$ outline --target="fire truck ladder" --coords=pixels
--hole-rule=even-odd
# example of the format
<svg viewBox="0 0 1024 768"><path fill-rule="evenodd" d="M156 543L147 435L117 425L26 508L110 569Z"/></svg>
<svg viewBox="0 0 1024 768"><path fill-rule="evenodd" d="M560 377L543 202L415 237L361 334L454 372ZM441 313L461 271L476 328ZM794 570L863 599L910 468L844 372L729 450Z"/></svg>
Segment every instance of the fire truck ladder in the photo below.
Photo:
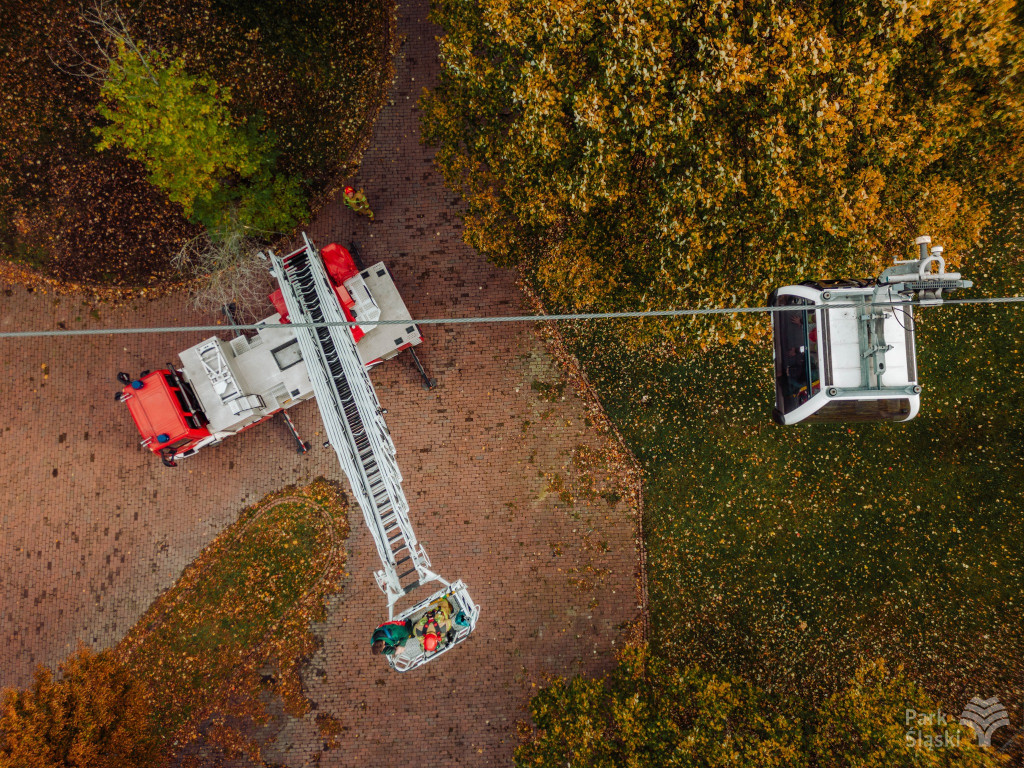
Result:
<svg viewBox="0 0 1024 768"><path fill-rule="evenodd" d="M389 618L394 618L395 603L419 585L437 581L452 589L463 588L460 581L454 587L431 570L428 556L416 538L408 517L408 504L401 485L402 477L395 458L395 451L376 392L359 357L350 329L345 324L322 327L296 327L295 331L324 422L326 432L352 488L374 540L383 568L373 575L387 597ZM317 252L304 233L305 247L282 258L270 251L269 255L292 322L326 323L347 322Z"/></svg>

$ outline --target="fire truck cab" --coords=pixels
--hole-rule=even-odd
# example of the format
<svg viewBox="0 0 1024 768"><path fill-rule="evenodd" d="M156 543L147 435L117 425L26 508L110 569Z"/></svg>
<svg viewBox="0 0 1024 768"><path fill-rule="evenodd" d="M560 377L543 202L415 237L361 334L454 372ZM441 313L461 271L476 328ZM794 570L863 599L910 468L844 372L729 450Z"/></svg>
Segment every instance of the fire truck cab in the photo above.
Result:
<svg viewBox="0 0 1024 768"><path fill-rule="evenodd" d="M314 396L313 388L280 289L269 296L277 312L259 322L254 336L238 335L228 341L214 335L179 353L180 364L133 377L117 374L124 388L115 396L126 405L142 439L141 444L171 466L206 446L215 444ZM334 243L313 254L321 257L333 291L347 320L361 323L351 328L361 362L368 368L422 342L422 338L383 261L360 271L348 250ZM408 320L408 324L377 324L382 317L391 320ZM290 430L298 437L286 416Z"/></svg>
<svg viewBox="0 0 1024 768"><path fill-rule="evenodd" d="M206 416L196 404L195 397L176 371L160 370L152 373L147 372L133 380L129 379L124 390L118 394L118 399L127 405L131 416L143 438L142 445L161 456L165 463L170 463L175 455L190 455L201 445L212 441Z"/></svg>

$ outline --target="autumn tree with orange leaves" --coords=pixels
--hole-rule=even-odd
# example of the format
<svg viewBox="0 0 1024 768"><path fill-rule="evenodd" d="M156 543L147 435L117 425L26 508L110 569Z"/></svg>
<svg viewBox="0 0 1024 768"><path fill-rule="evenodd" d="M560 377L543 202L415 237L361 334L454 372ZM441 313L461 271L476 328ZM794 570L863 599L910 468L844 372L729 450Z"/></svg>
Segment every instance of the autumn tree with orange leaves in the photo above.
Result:
<svg viewBox="0 0 1024 768"><path fill-rule="evenodd" d="M109 650L97 654L84 647L60 665L60 674L57 678L45 667L39 666L27 690L5 689L0 704L0 768L144 768L158 764L158 744L153 734L143 687Z"/></svg>
<svg viewBox="0 0 1024 768"><path fill-rule="evenodd" d="M990 216L990 195L1020 180L1024 115L1021 84L1022 36L1013 0L804 0L437 0L432 18L444 28L439 84L425 99L424 129L449 184L466 198L465 239L502 266L524 265L555 307L579 310L628 310L763 304L770 289L804 279L875 276L895 256L908 257L912 237L927 232L954 256L976 242ZM768 325L759 321L685 321L647 333L704 345L762 334Z"/></svg>

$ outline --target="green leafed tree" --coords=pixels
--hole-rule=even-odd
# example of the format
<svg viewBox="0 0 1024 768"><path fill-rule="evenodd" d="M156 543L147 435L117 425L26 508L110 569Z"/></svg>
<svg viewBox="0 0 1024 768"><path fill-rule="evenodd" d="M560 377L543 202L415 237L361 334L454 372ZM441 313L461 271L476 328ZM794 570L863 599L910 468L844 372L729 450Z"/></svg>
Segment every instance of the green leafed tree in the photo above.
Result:
<svg viewBox="0 0 1024 768"><path fill-rule="evenodd" d="M907 256L913 236L929 233L953 255L975 242L989 217L989 194L1021 178L1024 125L1021 72L1024 44L1013 0L447 0L437 0L433 17L444 29L440 83L424 100L424 130L447 180L467 201L465 238L501 265L525 265L556 306L583 311L761 304L773 287L804 279L876 275L894 256ZM687 321L658 327L701 346L765 332L765 323Z"/></svg>
<svg viewBox="0 0 1024 768"><path fill-rule="evenodd" d="M153 733L143 686L107 651L96 654L83 647L60 665L60 674L57 678L46 668L39 666L30 685L26 690L4 689L0 703L0 768L145 768L159 764L159 745Z"/></svg>
<svg viewBox="0 0 1024 768"><path fill-rule="evenodd" d="M166 191L171 200L181 205L186 215L192 215L195 198L211 198L222 179L235 173L244 178L256 173L256 165L244 132L240 131L226 105L231 92L222 89L209 77L191 75L185 71L183 60L156 49L142 56L129 51L121 41L102 87L98 112L110 122L96 129L100 150L119 146L148 169L152 183Z"/></svg>
<svg viewBox="0 0 1024 768"><path fill-rule="evenodd" d="M536 694L529 706L535 727L529 740L516 749L515 764L519 767L552 768L570 766L593 768L772 768L786 766L796 768L997 768L1003 763L992 753L977 747L968 729L939 713L939 707L918 687L899 673L890 673L881 662L865 665L845 688L816 709L792 699L771 699L746 683L726 675L677 668L642 649L625 651L618 666L604 678L560 680ZM908 725L908 711L915 715Z"/></svg>
<svg viewBox="0 0 1024 768"><path fill-rule="evenodd" d="M160 50L129 49L122 41L116 41L117 52L103 83L98 111L108 122L96 128L101 150L117 146L145 165L152 183L166 192L172 201L181 205L185 215L217 232L239 226L268 231L287 229L309 214L299 180L276 173L273 134L262 133L253 125L239 125L229 110L230 90L219 86L211 77L187 73L184 60Z"/></svg>
<svg viewBox="0 0 1024 768"><path fill-rule="evenodd" d="M206 226L214 235L236 231L241 227L261 232L285 230L309 215L305 192L298 178L275 172L277 156L274 146L274 134L261 134L251 125L247 130L249 143L257 160L255 171L240 184L220 184L209 197L196 198L193 218Z"/></svg>

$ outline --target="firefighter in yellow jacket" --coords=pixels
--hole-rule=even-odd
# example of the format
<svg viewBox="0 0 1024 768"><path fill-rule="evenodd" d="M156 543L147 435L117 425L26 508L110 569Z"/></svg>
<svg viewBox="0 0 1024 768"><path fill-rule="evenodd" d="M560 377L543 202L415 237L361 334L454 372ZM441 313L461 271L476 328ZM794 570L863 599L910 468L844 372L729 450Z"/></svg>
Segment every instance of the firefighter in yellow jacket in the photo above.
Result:
<svg viewBox="0 0 1024 768"><path fill-rule="evenodd" d="M344 201L347 206L357 214L368 216L371 221L375 218L369 204L365 193L361 188L357 193L352 186L346 186L343 191Z"/></svg>
<svg viewBox="0 0 1024 768"><path fill-rule="evenodd" d="M442 598L437 604L426 611L414 625L413 634L421 643L425 652L434 652L442 649L449 642L452 629L452 622L451 618L452 608L447 598Z"/></svg>

